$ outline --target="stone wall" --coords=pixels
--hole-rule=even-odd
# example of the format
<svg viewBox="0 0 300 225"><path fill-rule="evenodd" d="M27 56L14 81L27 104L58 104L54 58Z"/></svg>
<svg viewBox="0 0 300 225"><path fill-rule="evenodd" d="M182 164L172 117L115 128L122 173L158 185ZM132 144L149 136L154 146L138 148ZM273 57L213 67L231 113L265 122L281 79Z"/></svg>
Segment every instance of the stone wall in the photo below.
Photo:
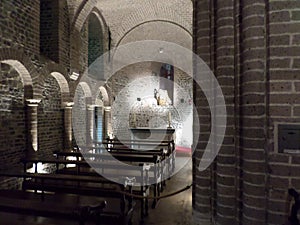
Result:
<svg viewBox="0 0 300 225"><path fill-rule="evenodd" d="M38 142L38 155L44 158L48 157L53 155L53 151L58 150L63 150L63 144L64 138L63 133L64 129L63 122L63 110L61 106L61 99L60 88L55 78L51 76L46 79L44 84L43 93L43 98L39 105L38 112L38 133L39 137Z"/></svg>
<svg viewBox="0 0 300 225"><path fill-rule="evenodd" d="M0 107L1 122L0 131L1 153L0 164L1 169L10 169L14 167L19 164L21 158L24 157L24 152L26 148L26 135L25 120L24 95L24 90L22 81L20 76L16 70L12 67L7 64L1 63L0 66L0 97L1 95L0 102L1 100Z"/></svg>
<svg viewBox="0 0 300 225"><path fill-rule="evenodd" d="M66 0L59 0L59 20L58 24L59 36L58 34L59 40L59 60L60 65L61 65L68 69L70 68L70 35L71 23L69 19L69 10L68 5Z"/></svg>
<svg viewBox="0 0 300 225"><path fill-rule="evenodd" d="M103 37L103 29L101 26L100 22L95 14L91 14L88 21L88 55L89 53L88 60L88 65L91 65L96 59L102 55L104 51L103 50L104 45L103 42L104 42Z"/></svg>
<svg viewBox="0 0 300 225"><path fill-rule="evenodd" d="M76 90L75 96L74 99L73 116L73 120L72 120L75 126L73 129L74 129L75 144L81 146L87 145L86 144L87 138L86 134L87 120L87 109L86 96L83 89L81 85L79 85Z"/></svg>
<svg viewBox="0 0 300 225"><path fill-rule="evenodd" d="M68 7L66 1L62 0L54 0L56 1L48 0L41 1L40 12L41 17L40 22L40 42L41 54L45 55L50 59L68 68L69 68L69 61L68 63L69 55L69 37L70 29Z"/></svg>
<svg viewBox="0 0 300 225"><path fill-rule="evenodd" d="M191 147L192 141L192 126L186 122L192 118L192 79L179 69L175 68L174 73L174 100L173 105L167 106L163 106L157 105L157 101L154 97L154 89L159 89L159 81L160 63L152 63L142 63L131 65L119 71L110 79L110 83L112 90L112 95L115 96L115 100L112 106L112 118L114 134L121 138L125 139L130 138L130 135L128 129L133 126L142 127L154 127L166 128L169 124L169 111L171 114L171 124L173 128L176 128L176 144L186 147Z"/></svg>
<svg viewBox="0 0 300 225"><path fill-rule="evenodd" d="M20 76L16 70L12 67L7 64L0 63L0 113L1 120L0 131L0 156L0 170L8 170L12 169L21 168L20 159L25 156L26 142L25 112L24 103L24 90L22 81ZM11 188L16 188L18 183L15 179L8 179L0 176L0 184L6 187Z"/></svg>
<svg viewBox="0 0 300 225"><path fill-rule="evenodd" d="M53 1L49 0L42 0L40 4L40 14L41 18L40 19L40 48L41 54L45 55L46 56L50 59L58 63L59 61L59 31L58 27L59 19L59 1L57 0Z"/></svg>
<svg viewBox="0 0 300 225"><path fill-rule="evenodd" d="M23 47L33 53L38 54L40 51L39 38L40 30L39 32L40 14L40 2L35 0L25 0L27 1L19 0L4 0L0 2L0 47L12 47L16 48Z"/></svg>
<svg viewBox="0 0 300 225"><path fill-rule="evenodd" d="M80 42L79 49L78 47L80 57L79 60L79 66L81 73L85 72L85 71L88 67L88 22L86 22L83 26L81 31L80 32Z"/></svg>

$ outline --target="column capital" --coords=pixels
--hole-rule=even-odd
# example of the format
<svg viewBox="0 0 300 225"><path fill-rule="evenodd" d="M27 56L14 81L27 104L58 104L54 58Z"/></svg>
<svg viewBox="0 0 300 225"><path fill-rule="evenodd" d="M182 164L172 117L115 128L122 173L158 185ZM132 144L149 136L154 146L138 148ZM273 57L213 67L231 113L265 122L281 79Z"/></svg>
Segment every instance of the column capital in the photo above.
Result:
<svg viewBox="0 0 300 225"><path fill-rule="evenodd" d="M99 105L92 104L88 104L87 107L88 110L93 110L97 107L99 107Z"/></svg>
<svg viewBox="0 0 300 225"><path fill-rule="evenodd" d="M26 99L25 101L27 106L38 106L38 105L41 101L41 99Z"/></svg>
<svg viewBox="0 0 300 225"><path fill-rule="evenodd" d="M63 102L62 104L62 108L72 108L74 104L74 102Z"/></svg>
<svg viewBox="0 0 300 225"><path fill-rule="evenodd" d="M111 106L105 106L103 107L105 111L111 111Z"/></svg>

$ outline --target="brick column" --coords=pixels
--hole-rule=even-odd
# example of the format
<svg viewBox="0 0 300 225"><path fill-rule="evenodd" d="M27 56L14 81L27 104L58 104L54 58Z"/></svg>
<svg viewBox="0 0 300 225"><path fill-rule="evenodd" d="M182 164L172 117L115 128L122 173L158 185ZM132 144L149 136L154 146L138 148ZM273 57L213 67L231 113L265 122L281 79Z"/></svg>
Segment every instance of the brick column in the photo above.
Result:
<svg viewBox="0 0 300 225"><path fill-rule="evenodd" d="M27 148L26 157L31 158L35 156L36 156L36 152L38 149L38 116L37 118L38 104L39 104L41 100L37 99L26 99L26 105L27 125Z"/></svg>
<svg viewBox="0 0 300 225"><path fill-rule="evenodd" d="M198 166L207 144L209 138L211 125L210 116L210 110L205 95L199 86L194 83L193 92L194 104L195 104L198 115L194 114L194 117L197 116L201 125L200 128L200 133L196 133L197 127L193 131L194 140L200 139L198 143L194 142L195 150L193 157L193 180L194 184L193 189L193 213L194 219L197 224L209 225L212 224L212 219L213 215L212 210L212 195L211 180L212 170L211 166L204 171L200 172ZM212 20L211 1L207 0L194 0L194 29L193 44L194 52L201 57L201 59L211 67L212 67L213 63L211 55L212 48L211 25ZM197 69L194 64L194 73L196 73L198 68ZM196 124L193 126L199 126Z"/></svg>
<svg viewBox="0 0 300 225"><path fill-rule="evenodd" d="M217 225L231 225L236 224L236 195L235 191L236 187L236 175L235 152L235 124L234 99L235 89L234 87L235 71L234 65L235 61L234 49L235 51L235 40L234 1L230 0L216 0L213 4L214 13L212 33L213 31L214 49L211 54L214 58L214 65L212 69L217 80L222 89L226 104L227 114L227 120L225 137L219 153L215 161L214 170L214 203L215 219Z"/></svg>
<svg viewBox="0 0 300 225"><path fill-rule="evenodd" d="M71 151L72 149L72 108L74 104L73 102L67 102L63 104L64 114L64 151Z"/></svg>
<svg viewBox="0 0 300 225"><path fill-rule="evenodd" d="M269 223L266 220L266 171L267 167L266 162L266 157L267 129L266 124L267 118L266 114L267 100L266 85L267 81L266 70L267 55L266 42L266 1L262 0L248 0L244 1L240 1L241 7L241 33L242 37L241 44L241 61L242 65L240 81L241 100L240 105L241 122L240 135L240 148L242 160L241 163L242 180L241 193L242 197L241 224L246 225L265 225Z"/></svg>

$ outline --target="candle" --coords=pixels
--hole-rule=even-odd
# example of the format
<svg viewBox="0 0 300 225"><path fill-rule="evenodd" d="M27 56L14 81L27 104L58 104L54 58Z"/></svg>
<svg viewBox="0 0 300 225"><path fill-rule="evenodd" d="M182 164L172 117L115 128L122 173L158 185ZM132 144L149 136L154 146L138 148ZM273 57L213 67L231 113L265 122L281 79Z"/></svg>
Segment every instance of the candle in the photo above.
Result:
<svg viewBox="0 0 300 225"><path fill-rule="evenodd" d="M168 115L169 125L170 127L171 121L171 112L169 110Z"/></svg>

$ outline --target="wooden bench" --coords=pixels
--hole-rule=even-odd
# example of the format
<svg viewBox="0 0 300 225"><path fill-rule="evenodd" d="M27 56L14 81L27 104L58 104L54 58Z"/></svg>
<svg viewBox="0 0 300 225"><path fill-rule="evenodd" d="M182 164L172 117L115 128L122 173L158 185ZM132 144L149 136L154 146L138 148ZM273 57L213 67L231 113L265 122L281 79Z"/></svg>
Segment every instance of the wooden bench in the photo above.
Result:
<svg viewBox="0 0 300 225"><path fill-rule="evenodd" d="M48 173L46 176L48 181L50 179L55 180L55 184L52 184L47 181L47 185L44 183L46 179L42 179L38 182L28 181L23 182L23 187L28 189L29 188L36 190L41 189L39 190L62 192L66 193L71 192L74 194L84 194L89 195L97 193L100 195L103 191L100 191L101 187L97 187L100 190L94 191L95 187L83 186L81 185L79 189L78 188L74 190L74 185L78 182L93 182L94 179L96 183L102 182L103 183L112 183L112 181L105 178L100 176L97 177L102 179L95 180L95 176L88 176L88 180L82 179L82 175L81 171L92 168L96 170L102 170L101 175L105 174L116 183L121 184L124 186L128 186L128 191L132 194L132 187L129 187L128 183L128 180L133 180L134 177L136 182L137 181L141 183L140 188L138 194L148 194L148 188L146 180L147 180L149 167L143 164L142 164L135 168L131 168L125 165L121 165L111 162L112 161L87 162L83 160L75 160L73 161L69 160L52 158L48 159L37 159L39 158L27 159L25 158L21 160L24 165L24 169L27 168L27 164L33 163L35 168L35 172L37 172L37 163L48 164L52 164L56 165L56 175L52 174L52 178ZM70 185L66 185L66 183L70 178L64 178L60 179L58 171L62 171L59 166L62 165L65 167L70 164L76 165L76 173L68 174L73 183ZM141 203L141 220L144 220L144 215L148 214L148 199L140 199ZM58 187L56 182L61 179L65 184ZM46 175L38 174L39 178ZM121 170L124 174L119 174ZM76 176L80 176L80 178L76 178Z"/></svg>
<svg viewBox="0 0 300 225"><path fill-rule="evenodd" d="M23 172L5 172L7 173L0 172L0 176L15 177L23 178L24 179L22 187L23 191L27 190L32 190L36 192L40 191L41 200L45 200L45 195L50 192L55 193L66 193L71 194L104 197L106 201L111 201L112 198L119 200L119 216L114 212L107 212L101 214L102 218L106 215L108 221L110 216L112 221L118 218L122 218L127 221L129 214L133 209L133 203L132 198L126 198L123 186L119 184L113 185L110 183L104 187L103 185L107 184L107 180L100 177L92 177L75 175L55 174L21 173ZM128 200L128 204L126 204L126 199ZM10 208L7 206L8 210Z"/></svg>
<svg viewBox="0 0 300 225"><path fill-rule="evenodd" d="M7 191L0 190L0 211L9 213L22 214L32 216L39 216L51 218L73 220L78 221L79 225L83 225L87 222L93 222L96 224L122 224L127 225L129 223L129 219L132 215L132 210L128 211L127 215L123 218L119 213L110 211L106 211L107 202L102 200L95 204L80 204L72 202L64 201L65 202L57 201L41 201L34 197L33 193L11 190L5 190Z"/></svg>
<svg viewBox="0 0 300 225"><path fill-rule="evenodd" d="M163 156L161 156L163 153L161 149L161 152L156 151L155 153L143 152L125 152L121 149L121 153L115 150L111 152L94 153L90 153L86 151L88 153L74 152L55 152L56 156L65 159L69 157L73 157L78 160L82 160L83 158L88 161L95 162L108 160L112 158L116 159L120 161L129 163L136 166L143 165L149 165L150 169L146 171L147 176L148 180L146 178L145 184L139 183L144 186L145 186L144 190L139 193L143 195L149 185L153 183L153 191L155 197L159 196L161 191L163 190L163 182L164 167L161 160ZM158 201L154 200L152 205L153 209ZM136 176L131 176L136 179ZM111 176L114 173L110 173ZM145 203L147 206L148 202Z"/></svg>
<svg viewBox="0 0 300 225"><path fill-rule="evenodd" d="M128 149L134 149L134 151L138 151L140 152L144 150L148 151L152 151L152 152L163 149L165 153L167 163L169 166L169 173L171 174L175 169L175 159L176 153L175 148L175 144L174 140L166 141L168 140L123 140L121 141L117 139L107 139L106 141L100 142L94 142L95 146L101 148L106 149L110 151L114 149L121 149L119 148Z"/></svg>

